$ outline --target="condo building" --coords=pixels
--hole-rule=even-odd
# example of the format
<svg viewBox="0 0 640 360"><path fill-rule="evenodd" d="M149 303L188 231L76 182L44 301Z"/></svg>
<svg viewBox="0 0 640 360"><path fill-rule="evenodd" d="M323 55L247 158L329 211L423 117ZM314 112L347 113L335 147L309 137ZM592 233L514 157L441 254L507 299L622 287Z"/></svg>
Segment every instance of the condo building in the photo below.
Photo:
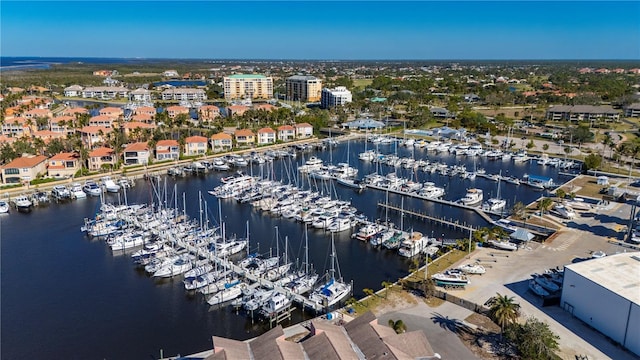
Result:
<svg viewBox="0 0 640 360"><path fill-rule="evenodd" d="M296 75L286 78L286 92L287 100L307 102L317 102L321 100L322 82L323 81L313 76Z"/></svg>
<svg viewBox="0 0 640 360"><path fill-rule="evenodd" d="M251 74L235 74L223 78L224 95L226 100L249 99L265 99L265 100L273 98L273 78L264 76L265 75Z"/></svg>
<svg viewBox="0 0 640 360"><path fill-rule="evenodd" d="M326 109L344 105L344 104L352 102L352 93L343 86L339 86L333 89L327 88L322 89L321 98L321 108Z"/></svg>

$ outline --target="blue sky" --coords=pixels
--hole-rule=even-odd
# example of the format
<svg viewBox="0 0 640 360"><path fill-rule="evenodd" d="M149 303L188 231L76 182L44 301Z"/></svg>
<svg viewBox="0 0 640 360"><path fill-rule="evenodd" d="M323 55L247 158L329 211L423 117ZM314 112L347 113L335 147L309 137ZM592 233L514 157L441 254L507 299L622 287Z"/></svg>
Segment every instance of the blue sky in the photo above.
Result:
<svg viewBox="0 0 640 360"><path fill-rule="evenodd" d="M568 2L450 1L443 2L325 1L320 2L262 1L207 2L149 1L132 2L118 1L2 1L0 12L0 56L188 58L225 59L231 58L256 59L561 59L640 59L640 1L615 2L573 1Z"/></svg>

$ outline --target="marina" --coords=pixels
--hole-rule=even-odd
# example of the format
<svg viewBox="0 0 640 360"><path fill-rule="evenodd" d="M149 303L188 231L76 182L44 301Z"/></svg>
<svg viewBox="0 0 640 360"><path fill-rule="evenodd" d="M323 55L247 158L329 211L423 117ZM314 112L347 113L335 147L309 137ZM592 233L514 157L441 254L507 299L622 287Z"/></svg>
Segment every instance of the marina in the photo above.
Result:
<svg viewBox="0 0 640 360"><path fill-rule="evenodd" d="M9 316L4 323L17 330L3 334L12 338L13 348L5 349L8 354L30 354L24 341L26 334L62 356L91 357L98 353L120 358L141 357L159 350L175 353L209 348L212 334L244 339L260 334L270 327L269 321L258 321L233 306L208 305L206 298L185 290L184 275L166 278L150 277L133 263L127 251L114 251L102 241L93 240L78 231L85 218L94 218L102 198L87 195L86 199L47 203L26 214L2 215L3 260L10 271L3 271L2 278L7 290L2 295L3 304L21 316ZM263 178L271 176L285 184L296 185L302 191L313 190L337 200L349 202L368 222L337 233L309 227L308 236L310 262L319 275L329 273L332 233L342 276L352 288L353 297L362 297L364 288L379 288L382 281L394 280L407 274L411 261L399 254L397 249L373 246L366 230L362 230L363 241L356 237L367 224L374 229L377 220L386 219L408 234L414 229L429 238L465 238L469 233L411 217L404 218L375 205L403 203L404 208L459 219L469 227L486 226L487 222L474 210L390 191L367 188L361 190L330 184L332 180L313 179L294 170L313 155L327 163L347 161L345 142L328 151L297 152L296 157L280 157L272 161L249 163L242 171ZM166 178L167 200L162 200L170 206L176 193L180 209L186 204L186 215L192 219L209 219L211 228L219 206L226 234L246 234L246 221L250 222L251 247L264 255L274 248L274 226L278 227L281 238L289 238L289 257L299 264L303 258L304 226L293 218L256 209L252 201L240 202L231 197L219 199L207 194L233 172L211 170L190 176ZM489 194L497 183L478 177L472 180L414 171L413 178L420 182L430 182L447 189L445 199L460 200L473 180ZM105 203L149 204L158 198L148 180L139 179L127 190L101 194ZM412 178L411 169L390 168L357 159L349 160L361 176L378 172L384 175L397 172L397 178ZM74 345L51 335L56 324L65 323L86 313L96 314L94 319L80 325L73 333ZM527 203L539 197L541 193L525 186L503 186L502 193L505 199L515 199ZM442 162L471 164L474 160L445 153L438 155L414 150L414 158L428 158ZM536 163L514 164L509 169L510 174L543 173L558 178L551 167L541 169ZM273 322L296 323L312 317L316 311L302 311L305 306L302 300L293 311ZM475 161L490 173L499 173L505 164L479 157ZM51 313L50 323L42 323L40 317L30 316L26 307ZM390 153L402 156L412 156L408 148L388 145ZM133 337L138 339L131 349L120 349L116 344ZM349 145L352 152L363 152L368 143L354 141ZM67 298L69 291L84 295L69 303L49 300ZM24 286L22 274L32 274L30 282L50 285L36 287ZM154 323L154 336L147 335L147 324ZM58 239L48 239L46 231L55 231ZM36 295L44 290L50 295L45 299ZM49 283L50 276L55 276L57 282ZM92 279L101 279L99 287ZM201 197L206 204L200 208ZM90 339L101 338L99 343ZM183 335L175 337L177 330Z"/></svg>

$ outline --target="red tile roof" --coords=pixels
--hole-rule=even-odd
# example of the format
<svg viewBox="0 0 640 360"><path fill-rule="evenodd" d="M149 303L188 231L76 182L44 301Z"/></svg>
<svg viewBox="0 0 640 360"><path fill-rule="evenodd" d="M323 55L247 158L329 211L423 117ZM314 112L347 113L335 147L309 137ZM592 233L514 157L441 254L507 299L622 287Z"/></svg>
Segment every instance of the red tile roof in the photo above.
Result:
<svg viewBox="0 0 640 360"><path fill-rule="evenodd" d="M174 140L160 140L156 143L156 147L160 147L164 146L168 147L173 146L179 146L179 145L178 141Z"/></svg>
<svg viewBox="0 0 640 360"><path fill-rule="evenodd" d="M185 143L206 143L208 139L206 137L200 136L193 136L185 138Z"/></svg>
<svg viewBox="0 0 640 360"><path fill-rule="evenodd" d="M262 128L257 131L257 133L275 133L276 131L271 128L265 127L267 128Z"/></svg>
<svg viewBox="0 0 640 360"><path fill-rule="evenodd" d="M30 157L23 157L17 158L2 167L3 168L31 168L47 160L47 157L40 155L36 156Z"/></svg>
<svg viewBox="0 0 640 360"><path fill-rule="evenodd" d="M124 128L127 129L143 128L146 129L154 129L157 127L156 126L152 124L142 123L144 122L131 121L133 122L128 122L123 125Z"/></svg>
<svg viewBox="0 0 640 360"><path fill-rule="evenodd" d="M101 147L94 150L89 153L89 157L100 157L112 155L114 154L114 151L111 149L107 147Z"/></svg>
<svg viewBox="0 0 640 360"><path fill-rule="evenodd" d="M135 142L137 143L128 144L125 149L125 151L148 151L148 146L147 142Z"/></svg>
<svg viewBox="0 0 640 360"><path fill-rule="evenodd" d="M294 127L290 125L282 125L282 126L277 127L278 131L285 131L289 130L290 131L294 130Z"/></svg>
<svg viewBox="0 0 640 360"><path fill-rule="evenodd" d="M251 130L247 129L239 129L235 131L234 134L236 137L239 136L254 136L254 134Z"/></svg>
<svg viewBox="0 0 640 360"><path fill-rule="evenodd" d="M232 136L228 134L222 132L212 135L211 138L213 140L231 140L232 138Z"/></svg>
<svg viewBox="0 0 640 360"><path fill-rule="evenodd" d="M312 128L313 126L307 123L301 123L293 125L297 128L310 127Z"/></svg>
<svg viewBox="0 0 640 360"><path fill-rule="evenodd" d="M82 133L98 133L101 131L106 134L112 131L112 128L108 128L103 126L85 126L79 131Z"/></svg>

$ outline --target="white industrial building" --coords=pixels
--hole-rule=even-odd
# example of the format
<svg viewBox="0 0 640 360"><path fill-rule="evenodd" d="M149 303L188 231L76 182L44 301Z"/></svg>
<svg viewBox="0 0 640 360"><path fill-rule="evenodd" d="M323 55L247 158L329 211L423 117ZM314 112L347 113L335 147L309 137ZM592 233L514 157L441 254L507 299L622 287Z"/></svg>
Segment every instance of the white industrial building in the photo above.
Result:
<svg viewBox="0 0 640 360"><path fill-rule="evenodd" d="M323 88L321 94L321 108L326 109L344 105L344 104L352 102L352 93L343 86L339 86L333 89L327 88Z"/></svg>
<svg viewBox="0 0 640 360"><path fill-rule="evenodd" d="M640 355L640 252L622 253L589 260L565 266L561 302L562 307L573 315L619 344L637 355Z"/></svg>

